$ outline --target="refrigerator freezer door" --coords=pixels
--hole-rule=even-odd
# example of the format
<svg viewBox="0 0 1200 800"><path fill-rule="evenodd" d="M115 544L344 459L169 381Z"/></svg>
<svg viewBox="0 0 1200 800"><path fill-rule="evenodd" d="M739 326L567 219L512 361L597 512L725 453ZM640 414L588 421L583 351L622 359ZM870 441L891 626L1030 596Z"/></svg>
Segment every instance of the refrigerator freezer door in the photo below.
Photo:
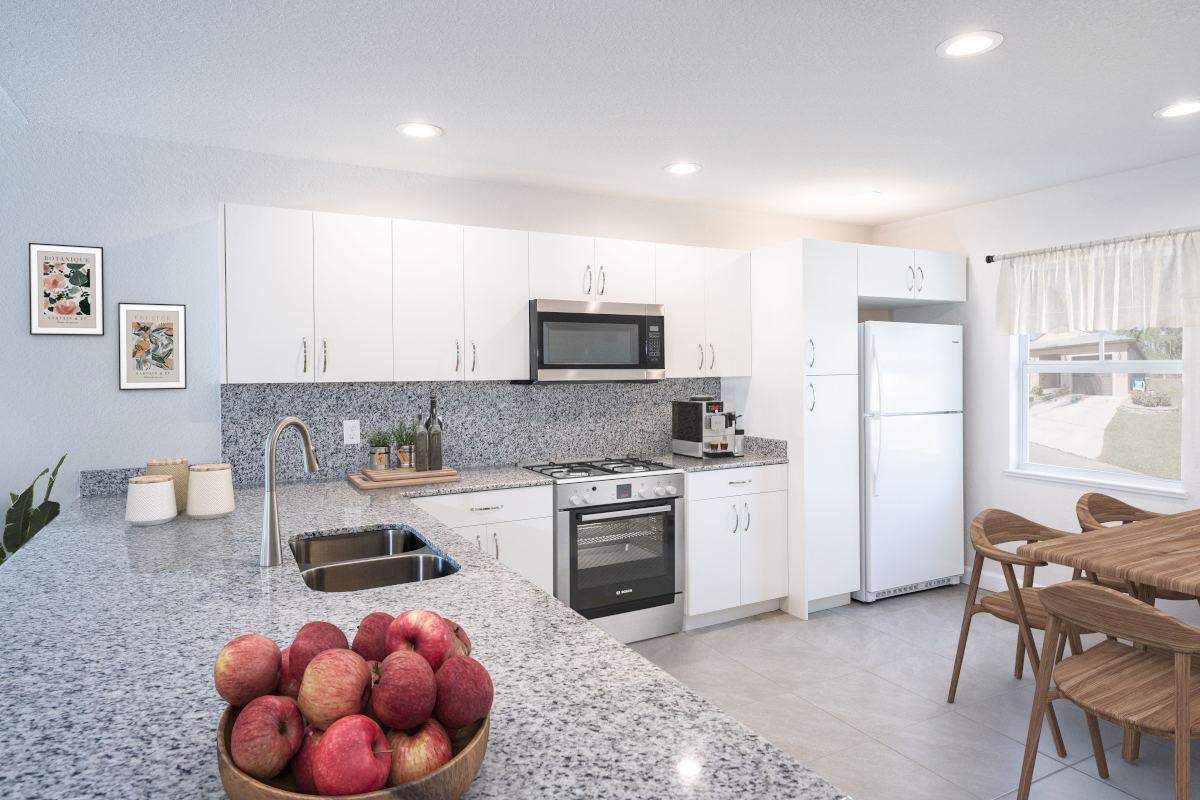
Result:
<svg viewBox="0 0 1200 800"><path fill-rule="evenodd" d="M864 589L872 593L943 577L962 575L964 568L964 537L962 462L962 414L951 413L865 418L864 423Z"/></svg>
<svg viewBox="0 0 1200 800"><path fill-rule="evenodd" d="M863 409L866 414L905 414L962 410L962 327L957 325L875 322L863 323L862 358L861 373L864 379Z"/></svg>

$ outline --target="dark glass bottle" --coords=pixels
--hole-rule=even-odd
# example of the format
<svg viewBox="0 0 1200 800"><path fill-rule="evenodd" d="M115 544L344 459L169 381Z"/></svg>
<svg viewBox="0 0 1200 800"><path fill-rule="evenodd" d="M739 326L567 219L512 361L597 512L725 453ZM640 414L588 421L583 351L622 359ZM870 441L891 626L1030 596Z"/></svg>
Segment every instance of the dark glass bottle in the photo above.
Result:
<svg viewBox="0 0 1200 800"><path fill-rule="evenodd" d="M426 471L430 469L430 440L426 421L418 417L414 439L414 470L419 471Z"/></svg>
<svg viewBox="0 0 1200 800"><path fill-rule="evenodd" d="M442 421L437 414L436 403L436 398L431 398L430 414L427 424L429 447L429 470L439 470L443 468L443 432Z"/></svg>

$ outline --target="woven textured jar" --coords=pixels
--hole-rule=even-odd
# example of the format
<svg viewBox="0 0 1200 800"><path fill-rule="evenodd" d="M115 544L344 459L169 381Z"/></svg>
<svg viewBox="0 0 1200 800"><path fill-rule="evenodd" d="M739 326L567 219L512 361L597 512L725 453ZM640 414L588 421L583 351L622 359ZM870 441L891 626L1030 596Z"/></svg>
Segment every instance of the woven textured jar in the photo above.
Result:
<svg viewBox="0 0 1200 800"><path fill-rule="evenodd" d="M126 499L126 520L130 525L145 526L161 524L175 518L177 514L173 480L170 475L144 475L129 478Z"/></svg>
<svg viewBox="0 0 1200 800"><path fill-rule="evenodd" d="M187 509L187 501L189 478L188 462L186 458L165 458L161 459L152 459L147 462L146 475L168 475L173 479L177 512L182 513Z"/></svg>
<svg viewBox="0 0 1200 800"><path fill-rule="evenodd" d="M234 511L235 506L231 467L229 463L196 464L189 468L189 486L187 506L187 515L192 518L205 519L226 516Z"/></svg>

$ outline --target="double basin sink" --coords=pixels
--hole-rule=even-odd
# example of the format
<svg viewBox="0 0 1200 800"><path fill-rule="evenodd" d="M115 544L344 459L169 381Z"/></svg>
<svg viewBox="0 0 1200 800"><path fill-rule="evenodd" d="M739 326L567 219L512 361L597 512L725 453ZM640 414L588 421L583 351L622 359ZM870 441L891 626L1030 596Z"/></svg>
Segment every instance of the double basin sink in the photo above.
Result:
<svg viewBox="0 0 1200 800"><path fill-rule="evenodd" d="M289 544L305 583L310 589L326 592L347 592L429 580L453 574L460 568L454 561L439 554L414 530L400 526L379 526L351 532L294 538Z"/></svg>

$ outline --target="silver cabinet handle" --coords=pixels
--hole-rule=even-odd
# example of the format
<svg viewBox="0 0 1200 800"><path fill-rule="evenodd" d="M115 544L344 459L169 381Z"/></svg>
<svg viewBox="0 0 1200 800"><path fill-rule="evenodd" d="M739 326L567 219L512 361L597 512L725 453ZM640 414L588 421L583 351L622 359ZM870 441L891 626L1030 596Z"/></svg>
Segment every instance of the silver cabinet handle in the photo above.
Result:
<svg viewBox="0 0 1200 800"><path fill-rule="evenodd" d="M715 349L714 345L710 342L708 346L710 351L710 357L709 370L713 369L715 365Z"/></svg>
<svg viewBox="0 0 1200 800"><path fill-rule="evenodd" d="M477 362L477 349L476 344L473 340L471 344L472 356L472 360L471 371L472 373L476 372Z"/></svg>
<svg viewBox="0 0 1200 800"><path fill-rule="evenodd" d="M923 289L925 275L922 268L918 267L917 270L917 275L916 290L920 293Z"/></svg>
<svg viewBox="0 0 1200 800"><path fill-rule="evenodd" d="M598 295L604 295L606 291L606 269L602 264L599 268L599 279L600 277Z"/></svg>
<svg viewBox="0 0 1200 800"><path fill-rule="evenodd" d="M703 344L698 344L699 358L699 363L698 368L703 370L704 364L704 351Z"/></svg>
<svg viewBox="0 0 1200 800"><path fill-rule="evenodd" d="M477 507L471 507L469 511L476 512L488 512L500 510L504 507L502 503L500 505Z"/></svg>
<svg viewBox="0 0 1200 800"><path fill-rule="evenodd" d="M742 480L734 480L728 481L728 485L732 486L737 485L744 485L752 483L752 479L744 479Z"/></svg>
<svg viewBox="0 0 1200 800"><path fill-rule="evenodd" d="M908 274L907 289L910 291L913 291L916 279L914 270L911 265L906 267Z"/></svg>
<svg viewBox="0 0 1200 800"><path fill-rule="evenodd" d="M456 353L454 371L456 375L459 371L461 363L461 350L460 341L456 339L455 342L455 349Z"/></svg>
<svg viewBox="0 0 1200 800"><path fill-rule="evenodd" d="M302 374L306 374L308 365L308 355L307 336L302 338L303 355L303 359Z"/></svg>
<svg viewBox="0 0 1200 800"><path fill-rule="evenodd" d="M482 551L482 546L481 535L477 533L476 535L477 547L478 549Z"/></svg>
<svg viewBox="0 0 1200 800"><path fill-rule="evenodd" d="M590 294L593 287L593 274L591 265L587 265L585 268L584 279L585 282L584 287L584 294Z"/></svg>
<svg viewBox="0 0 1200 800"><path fill-rule="evenodd" d="M745 511L745 523L743 528L743 532L749 532L751 525L751 516L749 508L748 503L744 503L743 507Z"/></svg>
<svg viewBox="0 0 1200 800"><path fill-rule="evenodd" d="M808 405L808 409L810 412L814 410L816 403L815 388L813 384L809 383L807 387L808 393L809 391L810 400Z"/></svg>
<svg viewBox="0 0 1200 800"><path fill-rule="evenodd" d="M323 360L322 369L322 374L327 373L328 369L328 347L327 338L322 338L322 356Z"/></svg>
<svg viewBox="0 0 1200 800"><path fill-rule="evenodd" d="M731 533L737 533L740 525L740 514L735 503L730 506L734 514L734 524Z"/></svg>
<svg viewBox="0 0 1200 800"><path fill-rule="evenodd" d="M808 347L809 354L808 359L808 365L810 368L814 366L815 360L815 344L813 339L809 338L807 343Z"/></svg>
<svg viewBox="0 0 1200 800"><path fill-rule="evenodd" d="M498 534L496 531L493 531L493 537L495 552L495 558L499 560L501 558L500 553L500 546Z"/></svg>

